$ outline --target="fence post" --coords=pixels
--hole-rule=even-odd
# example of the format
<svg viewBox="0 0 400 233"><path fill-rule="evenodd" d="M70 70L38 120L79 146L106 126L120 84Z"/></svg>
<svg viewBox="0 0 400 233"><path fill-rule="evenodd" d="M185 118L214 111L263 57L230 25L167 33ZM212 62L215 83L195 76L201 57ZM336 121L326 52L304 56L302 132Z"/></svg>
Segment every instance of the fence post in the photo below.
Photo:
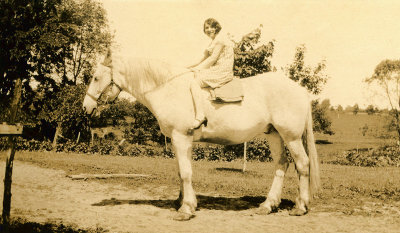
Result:
<svg viewBox="0 0 400 233"><path fill-rule="evenodd" d="M242 171L244 172L246 171L247 159L247 142L244 142L244 160L243 167Z"/></svg>
<svg viewBox="0 0 400 233"><path fill-rule="evenodd" d="M7 153L6 164L5 174L4 181L4 185L3 206L2 217L4 232L8 233L9 231L10 216L11 204L11 195L12 197L11 191L12 177L13 163L15 152L15 140L13 135L8 135L8 144L9 148ZM12 125L16 122L16 117L21 95L22 83L21 79L19 77L15 83L14 94L11 106L10 114L8 123Z"/></svg>

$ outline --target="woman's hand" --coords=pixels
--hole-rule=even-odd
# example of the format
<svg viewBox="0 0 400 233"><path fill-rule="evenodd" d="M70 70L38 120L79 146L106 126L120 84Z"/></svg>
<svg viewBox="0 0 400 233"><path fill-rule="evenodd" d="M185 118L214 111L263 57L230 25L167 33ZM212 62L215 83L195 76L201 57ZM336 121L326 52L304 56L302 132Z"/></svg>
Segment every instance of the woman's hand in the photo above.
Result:
<svg viewBox="0 0 400 233"><path fill-rule="evenodd" d="M188 69L193 72L197 72L200 70L196 67L192 67Z"/></svg>

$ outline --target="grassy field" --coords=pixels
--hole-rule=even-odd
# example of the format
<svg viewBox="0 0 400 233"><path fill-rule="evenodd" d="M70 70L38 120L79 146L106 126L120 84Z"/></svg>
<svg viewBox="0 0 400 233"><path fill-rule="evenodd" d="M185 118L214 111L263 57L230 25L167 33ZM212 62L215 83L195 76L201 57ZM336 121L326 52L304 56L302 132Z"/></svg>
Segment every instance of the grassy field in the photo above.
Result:
<svg viewBox="0 0 400 233"><path fill-rule="evenodd" d="M342 157L345 150L357 148L374 148L389 142L381 136L386 134L383 128L385 124L384 117L376 115L370 116L363 114L356 115L346 114L337 115L332 114L332 126L335 135L326 135L316 134L316 139L323 141L327 144L318 144L317 147L321 162L322 189L310 206L313 213L343 213L349 216L399 216L400 210L400 169L396 167L363 167L336 165L328 163ZM105 184L121 185L135 192L143 193L154 198L157 207L169 209L173 207L179 191L179 183L176 160L162 157L134 157L37 152L26 152L18 151L15 159L21 161L41 167L62 170L68 175L87 173L92 174L133 173L147 174L152 176L132 179L124 178L115 178L95 181ZM212 210L246 210L256 207L263 202L271 184L273 176L273 163L253 161L248 161L246 173L241 171L243 161L239 159L232 162L193 161L193 185L197 194L199 209ZM291 164L285 179L281 206L280 210L291 208L297 195L298 181L293 164ZM0 159L5 160L5 152L0 152ZM106 200L96 205L111 205Z"/></svg>
<svg viewBox="0 0 400 233"><path fill-rule="evenodd" d="M323 189L312 206L316 211L339 211L352 214L357 213L372 214L368 211L363 211L362 207L367 203L383 204L400 202L400 169L393 167L372 168L334 165L327 163L335 160L343 154L344 150L356 148L373 148L381 145L388 140L375 137L383 134L384 121L382 116L355 115L343 114L339 116L332 114L334 135L316 135L317 140L326 140L329 144L318 144L317 148L322 162L321 168ZM98 181L115 184L121 184L133 190L140 188L147 190L148 194L171 200L177 197L179 186L176 161L172 159L163 158L108 156L56 153L46 152L17 152L16 160L27 162L43 167L64 170L67 174L96 173L106 174L117 173L132 173L149 174L152 178L124 179L110 179ZM193 161L193 184L196 191L199 195L199 208L203 208L213 201L214 208L229 209L249 208L256 206L263 201L271 184L273 176L273 163L250 161L247 166L247 172L241 172L242 164L241 160L230 162ZM285 182L283 196L284 200L294 200L297 194L298 182L294 167L291 163ZM367 124L368 130L363 137L362 129ZM6 153L2 152L0 157L4 159ZM286 204L292 205L292 201L287 201ZM161 193L159 187L164 187Z"/></svg>
<svg viewBox="0 0 400 233"><path fill-rule="evenodd" d="M64 170L68 174L94 173L92 174L132 173L149 174L152 178L122 179L110 179L98 181L114 184L122 184L133 191L137 189L146 190L148 195L171 201L178 196L179 184L175 160L163 158L109 156L89 155L19 152L17 159L44 167ZM339 211L351 214L358 212L364 214L372 214L368 211L363 211L364 203L372 203L380 205L391 203L398 203L400 199L400 168L371 168L322 164L321 168L323 189L312 205L313 211ZM263 201L272 181L273 173L273 163L251 162L247 165L248 171L243 174L240 170L242 165L241 161L223 162L193 161L193 168L194 172L193 179L194 188L199 196L199 208L206 208L212 202L215 209L239 210L256 206ZM297 194L297 177L292 164L286 177L283 198L288 201L284 204L291 205Z"/></svg>
<svg viewBox="0 0 400 233"><path fill-rule="evenodd" d="M333 112L330 112L329 116L332 121L332 128L335 133L334 135L327 135L316 133L316 140L324 140L330 143L328 144L317 144L318 153L322 163L336 160L340 156L342 155L345 150L369 148L375 148L383 145L387 143L394 143L386 137L393 136L393 132L388 133L385 127L386 127L388 121L387 116L379 115L369 115L360 113L356 115L343 113L339 115Z"/></svg>

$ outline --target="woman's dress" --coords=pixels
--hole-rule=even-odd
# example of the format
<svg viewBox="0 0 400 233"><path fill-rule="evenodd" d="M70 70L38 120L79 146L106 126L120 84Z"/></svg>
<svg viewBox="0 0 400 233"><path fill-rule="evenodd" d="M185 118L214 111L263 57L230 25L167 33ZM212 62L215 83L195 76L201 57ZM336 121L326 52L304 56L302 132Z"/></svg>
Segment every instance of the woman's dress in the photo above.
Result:
<svg viewBox="0 0 400 233"><path fill-rule="evenodd" d="M219 33L215 38L210 44L206 51L211 55L216 45L219 44L223 45L222 50L214 65L206 69L202 69L196 73L196 78L200 80L201 87L207 87L216 88L221 86L227 83L233 79L234 49L234 43L229 39L228 35Z"/></svg>

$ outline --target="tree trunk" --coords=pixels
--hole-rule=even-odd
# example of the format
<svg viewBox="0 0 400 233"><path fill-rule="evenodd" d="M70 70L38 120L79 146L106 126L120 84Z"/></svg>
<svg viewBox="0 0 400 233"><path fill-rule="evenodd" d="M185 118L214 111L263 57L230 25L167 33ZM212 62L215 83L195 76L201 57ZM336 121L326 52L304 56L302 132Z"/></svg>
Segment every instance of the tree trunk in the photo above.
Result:
<svg viewBox="0 0 400 233"><path fill-rule="evenodd" d="M13 136L8 136L8 142L9 148L7 153L6 164L4 183L3 207L2 216L4 232L9 232L10 213L11 207L11 195L12 197L11 190L12 178L13 162L15 154L15 142ZM22 82L19 77L16 81L15 85L13 101L12 100L10 115L9 120L9 124L15 124L17 112L21 96Z"/></svg>
<svg viewBox="0 0 400 233"><path fill-rule="evenodd" d="M60 134L62 128L61 127L61 122L58 122L57 125L55 134L53 140L52 147L53 151L56 151L57 144L57 140Z"/></svg>

